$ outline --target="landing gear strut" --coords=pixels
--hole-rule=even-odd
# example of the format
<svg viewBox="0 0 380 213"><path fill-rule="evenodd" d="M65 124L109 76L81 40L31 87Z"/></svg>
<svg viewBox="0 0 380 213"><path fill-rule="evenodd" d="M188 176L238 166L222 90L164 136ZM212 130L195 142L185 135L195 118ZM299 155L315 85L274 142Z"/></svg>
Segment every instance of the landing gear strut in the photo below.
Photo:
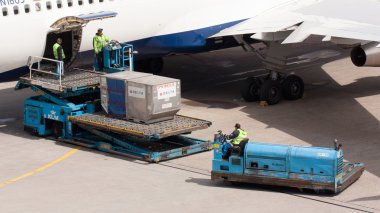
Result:
<svg viewBox="0 0 380 213"><path fill-rule="evenodd" d="M297 75L293 75L283 76L282 74L272 71L271 73L263 76L253 77L247 78L245 82L242 85L241 90L241 94L244 100L248 102L259 101L266 101L269 105L273 105L278 103L284 98L288 100L297 100L303 97L304 89L304 83L302 79Z"/></svg>

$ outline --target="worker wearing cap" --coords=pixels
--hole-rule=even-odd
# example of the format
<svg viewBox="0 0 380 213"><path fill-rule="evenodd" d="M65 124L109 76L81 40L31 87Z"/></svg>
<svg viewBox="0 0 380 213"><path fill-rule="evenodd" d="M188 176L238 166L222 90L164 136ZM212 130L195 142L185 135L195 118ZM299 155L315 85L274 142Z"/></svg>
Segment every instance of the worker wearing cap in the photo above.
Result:
<svg viewBox="0 0 380 213"><path fill-rule="evenodd" d="M103 34L103 29L99 28L96 34L93 39L93 46L96 57L98 67L101 71L103 68L103 56L102 49L110 40L108 37Z"/></svg>
<svg viewBox="0 0 380 213"><path fill-rule="evenodd" d="M53 51L54 59L59 61L63 61L65 59L65 55L63 49L61 45L62 45L62 39L60 38L58 38L56 43L53 46ZM61 74L62 69L61 65L63 64L58 62L57 63L56 72L57 74ZM59 79L59 76L58 77Z"/></svg>
<svg viewBox="0 0 380 213"><path fill-rule="evenodd" d="M230 139L232 139L232 143L234 146L238 146L240 143L242 141L247 138L248 134L247 132L241 129L241 125L238 123L235 124L235 130L227 137Z"/></svg>

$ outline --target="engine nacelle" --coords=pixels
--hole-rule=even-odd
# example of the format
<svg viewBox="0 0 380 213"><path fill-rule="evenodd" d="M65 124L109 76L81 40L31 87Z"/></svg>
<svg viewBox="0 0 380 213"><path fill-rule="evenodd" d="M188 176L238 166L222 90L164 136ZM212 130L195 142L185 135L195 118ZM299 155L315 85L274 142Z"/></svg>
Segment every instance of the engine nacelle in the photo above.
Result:
<svg viewBox="0 0 380 213"><path fill-rule="evenodd" d="M380 67L380 47L377 47L378 43L372 43L362 46L358 46L352 49L351 54L351 60L353 64L359 67L365 66L374 67Z"/></svg>

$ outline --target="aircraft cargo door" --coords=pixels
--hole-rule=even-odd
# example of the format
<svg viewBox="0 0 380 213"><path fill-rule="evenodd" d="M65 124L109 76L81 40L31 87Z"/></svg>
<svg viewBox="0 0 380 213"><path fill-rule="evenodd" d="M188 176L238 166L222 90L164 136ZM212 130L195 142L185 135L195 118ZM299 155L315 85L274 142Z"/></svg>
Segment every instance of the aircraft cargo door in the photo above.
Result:
<svg viewBox="0 0 380 213"><path fill-rule="evenodd" d="M64 61L65 63L65 67L68 68L72 63L75 59L80 49L82 38L82 31L86 24L91 21L96 20L115 17L118 14L114 12L106 12L102 11L104 12L86 14L77 16L70 16L62 18L58 20L50 26L50 30L47 34L45 45L45 48L43 56L45 58L49 58L54 59L53 50L53 46L59 37L63 40L62 47L64 51L66 57Z"/></svg>

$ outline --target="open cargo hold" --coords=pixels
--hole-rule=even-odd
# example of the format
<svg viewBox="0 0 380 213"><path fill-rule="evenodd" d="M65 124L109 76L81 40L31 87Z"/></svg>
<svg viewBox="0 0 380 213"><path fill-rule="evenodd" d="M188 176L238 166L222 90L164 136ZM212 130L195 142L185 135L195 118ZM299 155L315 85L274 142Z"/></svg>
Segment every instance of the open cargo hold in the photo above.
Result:
<svg viewBox="0 0 380 213"><path fill-rule="evenodd" d="M125 71L121 72L110 74L100 76L100 85L101 103L102 107L106 113L118 118L124 119L127 118L128 111L127 107L128 103L126 91L128 90L128 80L152 75L153 74L138 72Z"/></svg>
<svg viewBox="0 0 380 213"><path fill-rule="evenodd" d="M128 80L128 92L127 96L128 102L127 108L128 112L127 118L136 122L151 123L173 119L176 113L180 110L181 102L181 93L180 80L161 76L152 75L144 77Z"/></svg>

